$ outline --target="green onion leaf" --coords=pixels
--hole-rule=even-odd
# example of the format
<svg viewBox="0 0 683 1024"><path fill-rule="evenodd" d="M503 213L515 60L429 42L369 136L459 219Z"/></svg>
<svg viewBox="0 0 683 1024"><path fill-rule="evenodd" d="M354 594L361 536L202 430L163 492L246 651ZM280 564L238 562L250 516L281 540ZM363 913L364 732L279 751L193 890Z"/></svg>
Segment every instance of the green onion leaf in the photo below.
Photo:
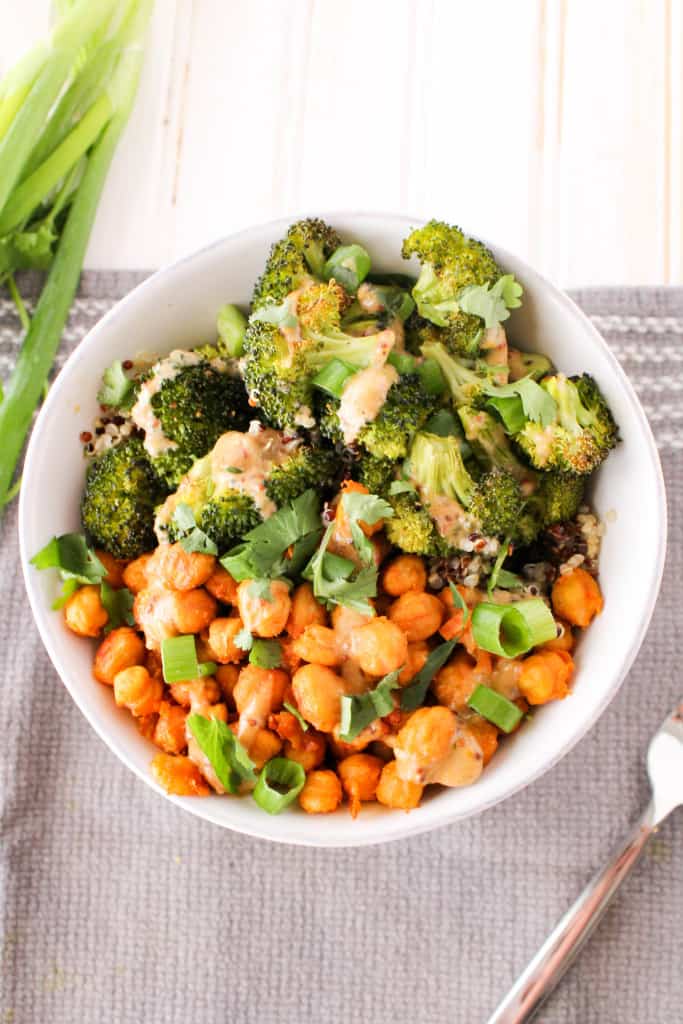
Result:
<svg viewBox="0 0 683 1024"><path fill-rule="evenodd" d="M500 569L498 575L495 585L498 589L513 590L522 589L524 586L524 581L520 576L505 569Z"/></svg>
<svg viewBox="0 0 683 1024"><path fill-rule="evenodd" d="M502 566L510 551L511 536L507 535L502 542L488 581L487 590L489 597L498 584L499 579L503 571Z"/></svg>
<svg viewBox="0 0 683 1024"><path fill-rule="evenodd" d="M453 582L449 582L449 587L453 600L454 608L462 611L463 615L463 619L462 624L463 628L466 626L470 616L470 611L464 599Z"/></svg>
<svg viewBox="0 0 683 1024"><path fill-rule="evenodd" d="M422 705L433 677L446 662L456 646L457 640L450 640L440 645L430 653L422 669L417 673L406 687L401 691L401 708L405 710L414 710Z"/></svg>
<svg viewBox="0 0 683 1024"><path fill-rule="evenodd" d="M328 259L323 268L323 278L328 281L333 278L349 292L355 293L360 285L366 277L371 267L371 262L369 254L361 245L355 243L337 248Z"/></svg>
<svg viewBox="0 0 683 1024"><path fill-rule="evenodd" d="M215 673L218 667L217 662L210 661L198 663L198 670L197 677L211 676Z"/></svg>
<svg viewBox="0 0 683 1024"><path fill-rule="evenodd" d="M187 724L199 746L210 762L215 773L224 788L231 793L236 793L242 782L253 783L256 778L254 766L245 749L234 734L223 721L192 713L187 719Z"/></svg>
<svg viewBox="0 0 683 1024"><path fill-rule="evenodd" d="M227 356L234 359L242 355L244 338L247 323L246 318L238 308L231 304L225 304L219 311L217 317L217 330L220 341L219 350Z"/></svg>
<svg viewBox="0 0 683 1024"><path fill-rule="evenodd" d="M386 315L405 322L415 309L415 303L408 291L396 284L373 284L372 289L375 296L384 308Z"/></svg>
<svg viewBox="0 0 683 1024"><path fill-rule="evenodd" d="M260 639L254 639L250 650L249 661L252 664L264 669L273 669L279 667L282 663L282 649L279 641L275 640L258 638Z"/></svg>
<svg viewBox="0 0 683 1024"><path fill-rule="evenodd" d="M387 358L386 362L397 370L399 374L403 375L415 372L416 364L416 358L408 353L391 351Z"/></svg>
<svg viewBox="0 0 683 1024"><path fill-rule="evenodd" d="M100 404L107 407L118 409L128 409L132 406L135 393L134 382L126 376L121 360L116 360L103 372L102 385L97 394L97 399Z"/></svg>
<svg viewBox="0 0 683 1024"><path fill-rule="evenodd" d="M347 380L358 372L357 368L350 365L336 358L325 365L313 379L314 386L338 399L341 398Z"/></svg>
<svg viewBox="0 0 683 1024"><path fill-rule="evenodd" d="M108 621L104 629L105 635L113 629L125 625L132 626L136 623L132 613L134 596L129 589L124 587L117 589L113 588L103 580L100 585L100 595L102 604L108 615Z"/></svg>
<svg viewBox="0 0 683 1024"><path fill-rule="evenodd" d="M298 709L290 703L285 701L282 706L293 715L297 720L302 730L303 731L307 731L309 727L309 723L305 720Z"/></svg>
<svg viewBox="0 0 683 1024"><path fill-rule="evenodd" d="M183 635L162 640L161 646L162 666L163 676L166 683L171 683L199 678L199 666L197 658L195 640L194 635Z"/></svg>
<svg viewBox="0 0 683 1024"><path fill-rule="evenodd" d="M557 635L556 624L549 607L539 598L532 598L511 604L502 605L485 602L478 604L472 612L472 630L474 640L477 646L494 654L507 658L514 658L527 652L533 647L552 639Z"/></svg>
<svg viewBox="0 0 683 1024"><path fill-rule="evenodd" d="M57 567L63 580L73 579L83 584L100 583L106 575L106 569L94 552L88 546L83 535L72 533L55 537L29 561L31 565L40 570Z"/></svg>
<svg viewBox="0 0 683 1024"><path fill-rule="evenodd" d="M396 707L391 692L399 686L398 679L401 669L399 668L390 673L380 680L374 690L355 696L341 696L341 712L340 739L346 742L352 741L368 726L377 719L389 714Z"/></svg>
<svg viewBox="0 0 683 1024"><path fill-rule="evenodd" d="M422 385L427 393L433 395L442 395L447 389L446 381L439 365L433 358L426 358L417 366L417 372L420 378Z"/></svg>
<svg viewBox="0 0 683 1024"><path fill-rule="evenodd" d="M260 774L253 792L253 797L258 806L269 814L278 814L295 800L303 788L306 778L305 771L299 763L284 757L275 757L265 764Z"/></svg>
<svg viewBox="0 0 683 1024"><path fill-rule="evenodd" d="M501 729L504 733L511 733L516 727L524 714L519 707L494 690L484 685L478 685L473 692L467 702L469 707Z"/></svg>

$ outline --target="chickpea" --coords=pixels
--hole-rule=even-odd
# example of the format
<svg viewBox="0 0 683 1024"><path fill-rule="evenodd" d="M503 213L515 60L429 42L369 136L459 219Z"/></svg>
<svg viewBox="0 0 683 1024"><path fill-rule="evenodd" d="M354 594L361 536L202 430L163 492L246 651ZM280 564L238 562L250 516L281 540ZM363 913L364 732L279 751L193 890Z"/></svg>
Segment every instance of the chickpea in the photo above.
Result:
<svg viewBox="0 0 683 1024"><path fill-rule="evenodd" d="M484 764L484 757L482 748L474 732L470 730L468 724L463 724L458 727L453 745L446 757L432 768L430 780L448 787L461 787L470 785L477 781L482 772Z"/></svg>
<svg viewBox="0 0 683 1024"><path fill-rule="evenodd" d="M280 669L265 669L250 664L241 669L233 695L238 714L247 716L249 720L261 725L265 725L270 714L281 707L289 680L287 674Z"/></svg>
<svg viewBox="0 0 683 1024"><path fill-rule="evenodd" d="M305 812L313 814L329 813L335 811L342 801L342 787L339 779L335 772L330 770L314 770L308 774L303 788L298 798L300 805Z"/></svg>
<svg viewBox="0 0 683 1024"><path fill-rule="evenodd" d="M398 733L394 748L398 773L401 778L422 784L428 782L434 769L449 755L455 739L457 723L454 713L442 706L420 708L412 715Z"/></svg>
<svg viewBox="0 0 683 1024"><path fill-rule="evenodd" d="M389 619L401 628L410 642L414 642L426 639L438 631L443 619L443 606L440 600L434 595L423 592L409 591L400 596L392 605L389 611Z"/></svg>
<svg viewBox="0 0 683 1024"><path fill-rule="evenodd" d="M152 566L153 553L147 553L140 556L128 564L123 571L122 578L125 585L133 594L137 594L148 586L148 572Z"/></svg>
<svg viewBox="0 0 683 1024"><path fill-rule="evenodd" d="M180 542L172 544L162 544L157 548L154 558L154 568L159 577L167 587L180 591L192 590L203 585L213 573L216 563L216 558L212 555L186 551Z"/></svg>
<svg viewBox="0 0 683 1024"><path fill-rule="evenodd" d="M175 702L185 708L197 709L216 704L219 700L221 695L219 685L213 677L205 676L194 679L176 682L170 685L170 692Z"/></svg>
<svg viewBox="0 0 683 1024"><path fill-rule="evenodd" d="M600 588L595 578L582 568L578 567L566 574L560 575L553 585L551 597L553 610L556 615L567 620L570 624L584 628L588 626L594 617L602 611L604 603Z"/></svg>
<svg viewBox="0 0 683 1024"><path fill-rule="evenodd" d="M235 637L244 628L241 619L236 618L216 618L210 624L208 634L208 644L214 660L222 664L239 663L246 657L247 652L235 644Z"/></svg>
<svg viewBox="0 0 683 1024"><path fill-rule="evenodd" d="M341 761L337 767L343 789L349 798L351 813L355 819L359 811L361 802L374 801L384 763L380 759L369 754L357 753Z"/></svg>
<svg viewBox="0 0 683 1024"><path fill-rule="evenodd" d="M161 654L159 650L147 650L144 659L144 664L151 676L164 682L163 675L163 668Z"/></svg>
<svg viewBox="0 0 683 1024"><path fill-rule="evenodd" d="M478 685L485 683L491 674L493 665L491 656L488 652L478 651L477 659L472 658L464 649L458 649L446 665L438 671L432 684L432 690L438 702L453 711L464 711L467 707L467 702Z"/></svg>
<svg viewBox="0 0 683 1024"><path fill-rule="evenodd" d="M145 716L159 711L164 686L157 680L152 677L144 666L131 666L117 673L114 679L114 695L117 706L128 708L135 717Z"/></svg>
<svg viewBox="0 0 683 1024"><path fill-rule="evenodd" d="M564 699L569 692L569 681L573 672L574 663L570 655L564 651L549 651L545 650L532 655L523 660L519 680L519 689L530 705L544 704L552 700Z"/></svg>
<svg viewBox="0 0 683 1024"><path fill-rule="evenodd" d="M162 753L158 753L151 762L151 772L157 783L170 795L187 796L205 796L209 794L210 790L196 765L188 757Z"/></svg>
<svg viewBox="0 0 683 1024"><path fill-rule="evenodd" d="M187 745L185 730L186 712L182 707L162 700L159 707L158 717L153 734L153 742L163 750L171 754L181 754Z"/></svg>
<svg viewBox="0 0 683 1024"><path fill-rule="evenodd" d="M344 660L344 656L338 649L336 632L332 629L323 625L313 624L306 628L302 634L293 642L292 647L295 654L304 661L331 667L340 666Z"/></svg>
<svg viewBox="0 0 683 1024"><path fill-rule="evenodd" d="M419 783L401 778L397 773L397 761L393 760L384 765L376 792L376 800L388 808L401 809L409 811L418 806L422 796L424 787Z"/></svg>
<svg viewBox="0 0 683 1024"><path fill-rule="evenodd" d="M154 733L158 719L158 714L154 713L149 715L138 717L135 721L138 731L145 739L153 742Z"/></svg>
<svg viewBox="0 0 683 1024"><path fill-rule="evenodd" d="M347 639L356 628L374 620L374 615L365 615L351 608L341 605L337 605L333 610L331 614L332 626L339 636L342 643L346 641Z"/></svg>
<svg viewBox="0 0 683 1024"><path fill-rule="evenodd" d="M306 581L294 589L291 598L291 609L285 628L290 637L296 639L303 633L306 628L312 625L327 625L327 613L325 609L317 600L314 595L312 585Z"/></svg>
<svg viewBox="0 0 683 1024"><path fill-rule="evenodd" d="M104 684L113 685L115 677L122 670L129 667L142 664L145 660L145 646L143 641L133 628L127 627L121 627L111 631L98 647L95 657L93 671L95 679Z"/></svg>
<svg viewBox="0 0 683 1024"><path fill-rule="evenodd" d="M117 559L109 553L96 548L95 553L98 558L106 570L105 582L115 589L121 588L124 584L123 573L128 563Z"/></svg>
<svg viewBox="0 0 683 1024"><path fill-rule="evenodd" d="M401 686L407 685L413 678L424 666L429 655L429 648L425 641L420 641L408 644L407 657L405 665L398 677L398 681Z"/></svg>
<svg viewBox="0 0 683 1024"><path fill-rule="evenodd" d="M272 580L269 585L271 600L266 600L250 593L255 581L245 580L238 585L237 599L240 616L249 632L256 636L268 638L277 636L284 629L290 613L291 601L287 584L280 580Z"/></svg>
<svg viewBox="0 0 683 1024"><path fill-rule="evenodd" d="M467 728L477 741L482 750L483 758L483 765L486 766L490 761L497 749L499 732L495 725L478 715L475 715L467 721Z"/></svg>
<svg viewBox="0 0 683 1024"><path fill-rule="evenodd" d="M90 637L97 637L108 621L108 614L102 604L99 585L87 585L79 588L68 600L64 608L65 622L68 628L79 636Z"/></svg>
<svg viewBox="0 0 683 1024"><path fill-rule="evenodd" d="M215 679L219 686L228 706L234 709L234 690L238 680L239 674L239 669L237 665L233 664L227 664L225 665L219 665L215 673Z"/></svg>
<svg viewBox="0 0 683 1024"><path fill-rule="evenodd" d="M390 728L383 719L377 719L364 729L351 741L345 741L340 738L340 727L336 726L332 733L328 738L330 748L336 760L342 760L356 753L363 751L373 742L381 739L390 733Z"/></svg>
<svg viewBox="0 0 683 1024"><path fill-rule="evenodd" d="M351 638L351 653L358 662L362 671L374 676L383 676L403 666L407 660L408 644L407 637L400 627L386 618L377 617L354 631Z"/></svg>
<svg viewBox="0 0 683 1024"><path fill-rule="evenodd" d="M292 683L295 699L303 717L321 732L331 732L341 721L341 698L345 691L343 679L329 667L311 664L299 668L293 678Z"/></svg>
<svg viewBox="0 0 683 1024"><path fill-rule="evenodd" d="M394 597L398 597L410 591L420 592L425 590L427 582L427 574L423 560L420 556L404 554L397 557L384 569L382 576L382 585L386 593Z"/></svg>
<svg viewBox="0 0 683 1024"><path fill-rule="evenodd" d="M216 615L216 600L202 588L174 593L174 625L180 634L190 634L198 633L207 628Z"/></svg>
<svg viewBox="0 0 683 1024"><path fill-rule="evenodd" d="M294 648L297 641L290 639L280 639L281 657L281 665L291 676L300 666L302 662L301 658Z"/></svg>
<svg viewBox="0 0 683 1024"><path fill-rule="evenodd" d="M565 651L571 653L575 645L575 639L571 627L568 622L557 619L556 623L560 631L557 637L548 641L540 646L538 650Z"/></svg>
<svg viewBox="0 0 683 1024"><path fill-rule="evenodd" d="M249 738L247 745L247 751L256 768L260 770L268 761L279 754L282 749L282 741L275 733L266 728L258 728ZM234 723L229 726L233 732L238 733L238 723Z"/></svg>
<svg viewBox="0 0 683 1024"><path fill-rule="evenodd" d="M295 716L286 710L276 714L270 715L268 726L284 740L284 756L298 763L308 772L319 766L324 759L326 750L326 741L323 735L310 727L304 731Z"/></svg>
<svg viewBox="0 0 683 1024"><path fill-rule="evenodd" d="M345 480L342 485L335 516L335 533L340 540L352 540L351 526L345 511L342 499L345 494L356 493L368 495L369 491L363 484L350 480ZM369 537L383 529L385 521L381 519L372 525L361 521L360 526L364 534Z"/></svg>
<svg viewBox="0 0 683 1024"><path fill-rule="evenodd" d="M204 584L206 589L217 601L227 605L235 605L237 597L237 583L229 573L218 562L214 567L213 571Z"/></svg>

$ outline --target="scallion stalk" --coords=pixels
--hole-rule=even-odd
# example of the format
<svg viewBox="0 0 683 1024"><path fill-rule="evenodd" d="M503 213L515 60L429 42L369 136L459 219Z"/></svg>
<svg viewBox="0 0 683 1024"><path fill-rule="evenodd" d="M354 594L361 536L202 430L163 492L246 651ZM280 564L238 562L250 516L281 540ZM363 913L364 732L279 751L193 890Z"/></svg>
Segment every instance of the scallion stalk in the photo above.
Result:
<svg viewBox="0 0 683 1024"><path fill-rule="evenodd" d="M258 806L269 814L278 814L295 800L303 788L306 778L305 771L299 763L285 757L276 757L267 762L261 772L253 792L253 797Z"/></svg>

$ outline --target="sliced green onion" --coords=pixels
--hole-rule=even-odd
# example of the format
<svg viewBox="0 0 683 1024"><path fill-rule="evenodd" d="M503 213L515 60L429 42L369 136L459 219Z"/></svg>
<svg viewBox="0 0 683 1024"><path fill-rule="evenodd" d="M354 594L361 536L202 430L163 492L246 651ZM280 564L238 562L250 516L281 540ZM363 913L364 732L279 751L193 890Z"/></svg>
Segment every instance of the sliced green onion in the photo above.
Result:
<svg viewBox="0 0 683 1024"><path fill-rule="evenodd" d="M341 398L346 381L357 372L357 368L351 366L341 360L335 358L325 365L319 373L314 377L313 382L314 386L336 398Z"/></svg>
<svg viewBox="0 0 683 1024"><path fill-rule="evenodd" d="M230 793L235 793L243 782L251 783L255 781L254 765L246 751L233 732L223 721L213 718L207 718L198 714L191 714L187 719L187 723L200 748L209 760L222 786Z"/></svg>
<svg viewBox="0 0 683 1024"><path fill-rule="evenodd" d="M386 312L390 316L405 321L415 309L415 303L410 294L399 286L395 285L373 285L373 290L379 302L383 305Z"/></svg>
<svg viewBox="0 0 683 1024"><path fill-rule="evenodd" d="M208 661L206 662L198 663L198 669L197 678L205 676L209 676L214 674L218 667L217 663L212 661Z"/></svg>
<svg viewBox="0 0 683 1024"><path fill-rule="evenodd" d="M352 244L338 247L325 264L323 270L323 277L327 280L333 278L349 292L355 293L360 285L367 275L371 266L371 261L368 252L360 244Z"/></svg>
<svg viewBox="0 0 683 1024"><path fill-rule="evenodd" d="M456 645L457 640L451 640L440 645L430 653L422 669L417 673L406 687L401 691L401 708L405 710L413 710L421 706L424 701L429 686L436 672L443 666L450 656Z"/></svg>
<svg viewBox="0 0 683 1024"><path fill-rule="evenodd" d="M278 814L295 800L303 788L306 778L305 771L300 764L290 759L282 757L276 757L267 762L261 772L253 792L254 801L269 814Z"/></svg>
<svg viewBox="0 0 683 1024"><path fill-rule="evenodd" d="M472 631L474 640L477 646L491 653L507 658L513 658L525 653L535 646L554 638L557 634L555 621L547 605L539 598L532 598L511 604L504 605L485 602L478 604L472 612Z"/></svg>
<svg viewBox="0 0 683 1024"><path fill-rule="evenodd" d="M243 313L235 306L231 304L226 304L219 310L217 318L217 330L222 345L220 346L227 356L235 358L242 354L244 338L247 322Z"/></svg>
<svg viewBox="0 0 683 1024"><path fill-rule="evenodd" d="M415 372L416 364L416 358L409 353L392 351L387 358L387 363L395 368L399 374L403 375Z"/></svg>
<svg viewBox="0 0 683 1024"><path fill-rule="evenodd" d="M504 561L508 558L511 538L509 534L504 539L501 545L488 581L487 590L489 597L497 585Z"/></svg>
<svg viewBox="0 0 683 1024"><path fill-rule="evenodd" d="M504 696L484 685L478 685L467 702L468 706L506 733L513 732L524 714L519 707L510 701Z"/></svg>
<svg viewBox="0 0 683 1024"><path fill-rule="evenodd" d="M252 664L265 669L273 669L279 667L282 663L282 649L280 644L277 640L263 639L254 639L250 650L249 661Z"/></svg>
<svg viewBox="0 0 683 1024"><path fill-rule="evenodd" d="M297 708L289 702L285 701L282 706L296 718L302 730L303 731L307 731L309 727L309 723L305 720Z"/></svg>
<svg viewBox="0 0 683 1024"><path fill-rule="evenodd" d="M424 388L429 394L438 395L442 394L446 391L447 387L445 379L440 367L434 359L426 358L422 363L418 365L417 371Z"/></svg>
<svg viewBox="0 0 683 1024"><path fill-rule="evenodd" d="M455 436L459 436L460 432L457 422L452 412L446 409L440 409L428 420L423 429L427 433L431 433L442 437Z"/></svg>
<svg viewBox="0 0 683 1024"><path fill-rule="evenodd" d="M199 678L199 666L197 658L194 634L162 639L161 649L163 677L166 682L171 683Z"/></svg>
<svg viewBox="0 0 683 1024"><path fill-rule="evenodd" d="M470 616L470 611L464 599L453 582L449 582L449 588L453 601L454 608L460 610L463 614L462 624L463 628L466 626Z"/></svg>

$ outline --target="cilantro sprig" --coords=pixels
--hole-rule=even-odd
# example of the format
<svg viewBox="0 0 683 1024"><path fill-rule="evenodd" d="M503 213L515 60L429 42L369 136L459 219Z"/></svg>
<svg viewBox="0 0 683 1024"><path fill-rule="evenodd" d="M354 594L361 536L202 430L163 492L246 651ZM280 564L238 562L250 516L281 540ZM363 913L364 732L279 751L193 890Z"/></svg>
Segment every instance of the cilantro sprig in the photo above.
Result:
<svg viewBox="0 0 683 1024"><path fill-rule="evenodd" d="M388 714L394 710L395 705L392 691L399 686L398 679L401 669L399 668L390 673L380 680L374 689L363 694L351 696L345 695L341 697L341 712L340 739L346 742L352 741L366 728L376 720Z"/></svg>
<svg viewBox="0 0 683 1024"><path fill-rule="evenodd" d="M319 497L311 488L246 534L241 542L221 559L221 563L238 583L246 579L264 579L276 577L298 575L315 549L323 529L320 517Z"/></svg>
<svg viewBox="0 0 683 1024"><path fill-rule="evenodd" d="M180 502L174 510L171 522L175 529L175 534L179 542L185 551L189 553L199 553L213 555L217 555L218 551L216 544L207 534L198 527L193 510L188 504Z"/></svg>
<svg viewBox="0 0 683 1024"><path fill-rule="evenodd" d="M558 406L552 396L534 380L526 377L504 385L485 384L483 390L488 397L487 405L497 412L509 434L518 433L528 420L546 427L555 421Z"/></svg>
<svg viewBox="0 0 683 1024"><path fill-rule="evenodd" d="M53 568L57 569L63 582L61 594L52 605L53 609L61 608L77 589L81 585L100 584L108 572L95 553L88 545L83 534L71 533L53 537L29 562L36 568L42 570Z"/></svg>
<svg viewBox="0 0 683 1024"><path fill-rule="evenodd" d="M243 783L256 783L255 766L244 747L224 722L197 714L192 714L187 718L187 723L197 743L210 762L215 773L224 788L230 793L236 793Z"/></svg>

